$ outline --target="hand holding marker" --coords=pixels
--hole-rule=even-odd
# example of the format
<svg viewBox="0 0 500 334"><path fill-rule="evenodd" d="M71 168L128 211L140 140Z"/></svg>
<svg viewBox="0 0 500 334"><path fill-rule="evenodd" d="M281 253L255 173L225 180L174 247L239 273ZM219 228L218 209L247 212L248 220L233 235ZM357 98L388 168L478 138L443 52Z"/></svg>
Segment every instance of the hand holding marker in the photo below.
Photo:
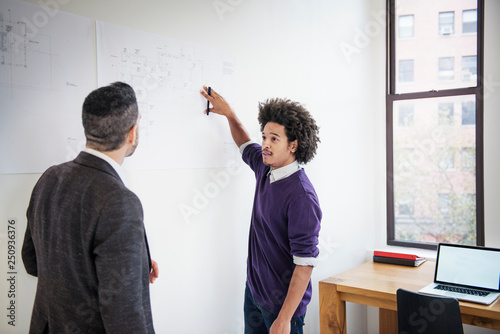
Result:
<svg viewBox="0 0 500 334"><path fill-rule="evenodd" d="M207 116L209 113L213 113L228 117L231 119L235 118L234 112L230 105L226 102L224 98L218 94L218 92L211 88L204 85L202 89L201 88L200 93L207 101L207 105L206 110ZM210 108L210 104L213 106Z"/></svg>
<svg viewBox="0 0 500 334"><path fill-rule="evenodd" d="M207 99L207 111L206 113L208 117L209 114L209 109L210 103ZM208 94L210 97L211 93L211 87L208 87Z"/></svg>

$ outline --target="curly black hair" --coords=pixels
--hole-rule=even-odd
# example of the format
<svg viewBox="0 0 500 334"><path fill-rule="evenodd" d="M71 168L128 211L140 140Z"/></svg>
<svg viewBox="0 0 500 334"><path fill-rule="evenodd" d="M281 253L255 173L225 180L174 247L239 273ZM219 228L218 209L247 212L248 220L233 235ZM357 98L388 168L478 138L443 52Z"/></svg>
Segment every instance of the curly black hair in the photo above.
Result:
<svg viewBox="0 0 500 334"><path fill-rule="evenodd" d="M262 132L267 123L272 122L285 126L285 132L288 138L288 143L297 139L298 145L295 155L297 162L304 164L312 160L316 153L317 147L320 140L318 136L319 128L308 110L299 103L286 99L274 98L259 103L259 112L258 119Z"/></svg>

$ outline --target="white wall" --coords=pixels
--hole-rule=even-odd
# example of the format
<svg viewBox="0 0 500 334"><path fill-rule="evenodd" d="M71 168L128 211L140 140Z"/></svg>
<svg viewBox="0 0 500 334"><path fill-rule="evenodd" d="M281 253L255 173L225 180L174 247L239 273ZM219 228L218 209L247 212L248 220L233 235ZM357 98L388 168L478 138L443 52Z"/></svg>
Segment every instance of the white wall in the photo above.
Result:
<svg viewBox="0 0 500 334"><path fill-rule="evenodd" d="M500 12L500 2L493 0L486 0L485 9L485 65L484 78L485 82L484 99L484 161L485 165L484 169L485 177L485 242L487 246L496 247L500 247L500 203L500 134L498 130L500 123L500 68L498 60L500 57L500 46L499 41L500 23L498 19Z"/></svg>
<svg viewBox="0 0 500 334"><path fill-rule="evenodd" d="M498 60L500 57L500 46L499 42L500 23L498 19L500 12L500 2L495 0L485 0L485 40L484 98L484 182L485 208L485 245L493 247L500 247L500 205L499 207L500 199L500 132L498 131L500 124L500 68ZM466 325L464 328L465 333L475 333L479 334L496 333L500 332Z"/></svg>
<svg viewBox="0 0 500 334"><path fill-rule="evenodd" d="M61 6L62 10L79 15L217 48L236 54L238 59L237 99L231 102L249 131L258 140L257 103L269 97L285 97L302 102L310 109L320 126L321 144L316 158L305 169L316 188L324 214L320 236L321 262L313 273L314 293L306 318L306 334L319 333L317 281L361 264L368 259L368 251L385 245L385 17L380 15L385 7L385 0L318 0L312 1L288 0L198 0L170 1L150 0L141 2L110 0L73 1ZM135 171L127 174L131 187L141 198L152 256L160 264L160 278L151 287L154 322L158 333L242 333L242 311L247 239L254 187L253 176L246 166L238 163L233 169L190 169L148 172ZM499 116L496 112L500 104L498 84L486 102L485 149L487 244L495 247L500 245L500 229L491 226L498 215L499 178L498 135ZM4 220L11 217L19 219L19 229L24 231L26 206L31 190L39 175L0 175L0 217ZM8 329L8 333L26 333L36 280L21 274L18 283L20 308L16 330ZM196 193L215 181L215 177L226 177L229 181L220 186L220 193L208 199L198 214L187 221L179 214L179 206L198 200ZM348 304L348 327L350 333L374 332L373 312L363 306ZM500 81L499 67L493 65L498 57L498 45L487 58L486 78L492 72L493 80ZM487 40L498 41L498 23L491 27ZM223 3L231 9L219 14L213 5ZM487 0L494 12L500 13L497 1ZM183 138L171 138L181 146ZM189 124L185 124L187 135L190 131ZM29 0L36 4L46 1Z"/></svg>

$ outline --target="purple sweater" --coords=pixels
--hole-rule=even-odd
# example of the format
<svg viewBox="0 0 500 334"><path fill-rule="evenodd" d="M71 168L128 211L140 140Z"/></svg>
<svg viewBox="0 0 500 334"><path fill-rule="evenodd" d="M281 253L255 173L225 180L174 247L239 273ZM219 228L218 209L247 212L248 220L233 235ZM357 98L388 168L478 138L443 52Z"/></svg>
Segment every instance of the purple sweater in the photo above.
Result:
<svg viewBox="0 0 500 334"><path fill-rule="evenodd" d="M322 214L317 196L313 187L302 168L286 178L270 183L268 175L270 167L264 165L262 159L262 147L257 144L250 144L244 149L243 159L255 173L256 179L256 185L249 237L249 247L247 265L247 283L253 298L271 313L278 314L284 301L295 266L293 257L308 258L316 258L319 253L317 246ZM307 289L294 315L296 317L304 314L312 294L311 282L309 282Z"/></svg>

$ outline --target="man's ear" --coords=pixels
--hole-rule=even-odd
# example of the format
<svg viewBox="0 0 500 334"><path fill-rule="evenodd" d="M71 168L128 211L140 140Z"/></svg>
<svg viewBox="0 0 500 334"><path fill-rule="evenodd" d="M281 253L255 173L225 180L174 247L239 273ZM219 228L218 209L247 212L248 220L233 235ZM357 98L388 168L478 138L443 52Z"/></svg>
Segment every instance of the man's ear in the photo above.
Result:
<svg viewBox="0 0 500 334"><path fill-rule="evenodd" d="M136 123L131 129L128 134L127 141L128 143L133 145L136 142L137 138L137 132L138 126Z"/></svg>
<svg viewBox="0 0 500 334"><path fill-rule="evenodd" d="M289 148L292 154L295 154L298 148L298 141L297 139L289 143Z"/></svg>

